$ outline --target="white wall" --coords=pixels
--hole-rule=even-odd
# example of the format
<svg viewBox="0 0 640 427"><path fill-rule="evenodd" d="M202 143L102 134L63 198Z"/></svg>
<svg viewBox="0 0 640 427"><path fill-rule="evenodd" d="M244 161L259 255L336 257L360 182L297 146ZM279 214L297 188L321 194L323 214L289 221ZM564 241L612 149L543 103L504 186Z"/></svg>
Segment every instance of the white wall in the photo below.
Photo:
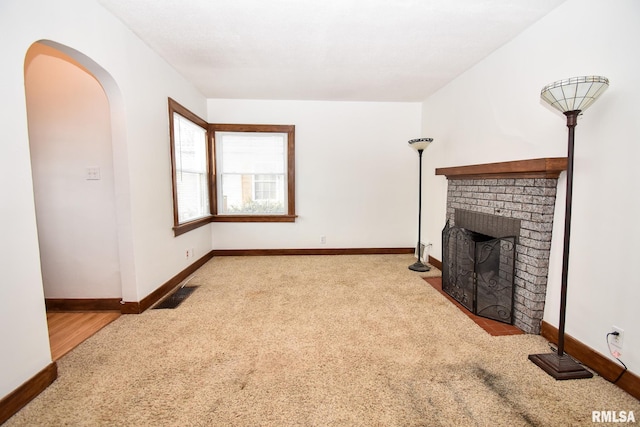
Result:
<svg viewBox="0 0 640 427"><path fill-rule="evenodd" d="M116 298L122 295L120 278L116 221L109 105L104 91L96 79L69 58L49 46L36 44L29 50L25 73L30 147L42 272L45 298ZM99 167L100 180L87 180L86 167Z"/></svg>
<svg viewBox="0 0 640 427"><path fill-rule="evenodd" d="M541 87L556 80L581 75L604 75L610 79L611 87L579 120L577 125L566 332L601 353L609 355L604 335L615 325L625 329L623 360L635 373L640 372L640 289L634 268L638 252L640 206L637 188L640 181L634 168L640 155L640 125L636 100L640 97L638 42L640 38L640 3L634 0L571 0L565 3L424 102L423 113L424 134L436 138L428 160L430 168L567 155L567 130L565 117L542 104L539 95ZM557 327L558 322L564 207L566 179L563 173L560 178L553 237L545 321ZM424 233L437 244L433 255L441 259L440 233L445 221L446 181L445 177L426 175L426 196L434 200Z"/></svg>
<svg viewBox="0 0 640 427"><path fill-rule="evenodd" d="M415 246L417 237L417 200L418 156L407 144L408 140L420 136L420 103L388 103L237 100L208 99L208 122L214 123L295 124L296 182L296 209L298 217L295 223L214 223L212 227L213 245L215 249L311 248L378 248ZM326 244L321 244L321 236L326 236Z"/></svg>
<svg viewBox="0 0 640 427"><path fill-rule="evenodd" d="M3 136L0 146L0 172L3 200L0 209L0 218L4 226L0 247L3 278L0 288L0 397L5 396L51 362L46 324L32 183L25 95L25 56L32 43L44 39L75 59L99 79L106 92L110 107L119 259L121 268L122 296L126 301L138 301L183 269L192 261L184 258L184 248L194 248L196 258L211 250L211 231L209 225L174 239L173 232L167 97L171 97L204 118L207 102L200 94L114 17L94 1L78 0L61 0L54 2L43 0L5 0L0 3L0 47L3 65L0 69L0 91L3 99L0 120Z"/></svg>

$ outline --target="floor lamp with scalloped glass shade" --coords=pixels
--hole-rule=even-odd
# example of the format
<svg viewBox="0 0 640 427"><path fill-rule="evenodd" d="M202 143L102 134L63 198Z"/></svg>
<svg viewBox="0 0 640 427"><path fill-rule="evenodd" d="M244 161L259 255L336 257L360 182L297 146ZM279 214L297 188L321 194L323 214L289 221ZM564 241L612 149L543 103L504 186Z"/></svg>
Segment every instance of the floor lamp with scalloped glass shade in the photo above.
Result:
<svg viewBox="0 0 640 427"><path fill-rule="evenodd" d="M561 287L560 309L557 352L545 354L532 354L527 358L557 380L590 378L594 375L564 352L566 307L571 218L573 175L574 149L575 128L577 124L577 117L593 104L604 91L608 88L609 82L607 78L600 76L582 76L557 81L545 86L541 92L541 98L566 116L568 131L568 147L566 189L563 257Z"/></svg>
<svg viewBox="0 0 640 427"><path fill-rule="evenodd" d="M426 272L430 270L430 267L422 262L421 257L421 246L420 242L421 238L421 215L422 203L421 199L422 193L422 156L424 151L434 139L432 138L419 138L408 141L409 146L416 150L419 156L419 192L418 203L419 207L418 212L418 238L416 250L417 256L418 258L416 262L408 267L410 270L420 272Z"/></svg>

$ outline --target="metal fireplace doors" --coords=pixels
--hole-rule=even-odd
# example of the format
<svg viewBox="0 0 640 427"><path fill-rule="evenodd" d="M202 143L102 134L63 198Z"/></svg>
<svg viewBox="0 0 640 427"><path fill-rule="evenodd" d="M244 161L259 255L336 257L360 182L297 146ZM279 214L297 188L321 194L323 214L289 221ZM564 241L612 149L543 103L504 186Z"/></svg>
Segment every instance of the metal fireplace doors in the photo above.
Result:
<svg viewBox="0 0 640 427"><path fill-rule="evenodd" d="M448 221L442 233L443 247L443 268L442 289L449 295L474 314L513 325L513 304L516 236L495 238L474 232L461 227L450 227Z"/></svg>

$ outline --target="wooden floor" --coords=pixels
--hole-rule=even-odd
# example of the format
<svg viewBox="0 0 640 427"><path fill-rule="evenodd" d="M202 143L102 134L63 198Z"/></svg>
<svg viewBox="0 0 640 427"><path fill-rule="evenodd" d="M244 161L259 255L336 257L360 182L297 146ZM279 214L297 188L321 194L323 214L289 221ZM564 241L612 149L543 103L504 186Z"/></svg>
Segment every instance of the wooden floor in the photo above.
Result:
<svg viewBox="0 0 640 427"><path fill-rule="evenodd" d="M47 312L47 318L52 356L53 361L56 361L108 324L120 317L120 312L103 311L101 312Z"/></svg>

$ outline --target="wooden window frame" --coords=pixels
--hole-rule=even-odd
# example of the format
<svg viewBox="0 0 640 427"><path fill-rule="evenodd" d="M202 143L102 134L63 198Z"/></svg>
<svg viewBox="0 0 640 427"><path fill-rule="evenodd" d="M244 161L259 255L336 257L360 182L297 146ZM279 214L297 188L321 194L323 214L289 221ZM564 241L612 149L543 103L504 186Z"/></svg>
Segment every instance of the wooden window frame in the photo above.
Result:
<svg viewBox="0 0 640 427"><path fill-rule="evenodd" d="M209 124L209 132L210 144L213 154L211 177L212 181L211 187L214 193L214 197L211 202L213 216L212 221L217 222L294 222L297 216L295 213L295 125L268 125L238 124ZM239 215L218 214L218 208L217 191L218 193L215 155L215 132L247 132L270 133L287 133L287 212L284 214L276 214L266 215L262 214L256 215L247 214Z"/></svg>
<svg viewBox="0 0 640 427"><path fill-rule="evenodd" d="M295 125L213 124L208 123L187 109L171 98L168 99L170 147L172 180L173 212L173 229L175 237L203 226L211 222L295 222L297 216L295 212ZM287 212L283 214L265 214L253 215L249 214L237 215L217 215L217 188L215 162L215 131L237 132L287 133ZM207 179L210 214L184 223L179 223L175 150L174 135L174 112L206 130Z"/></svg>
<svg viewBox="0 0 640 427"><path fill-rule="evenodd" d="M209 129L208 123L172 99L168 98L169 122L169 127L171 158L173 205L173 216L174 222L173 229L175 237L210 223L212 218L212 198L214 195L211 174L212 169L211 148ZM179 222L177 184L177 178L176 174L177 170L175 155L174 126L174 112L204 129L206 133L206 168L209 203L209 215L181 223Z"/></svg>

